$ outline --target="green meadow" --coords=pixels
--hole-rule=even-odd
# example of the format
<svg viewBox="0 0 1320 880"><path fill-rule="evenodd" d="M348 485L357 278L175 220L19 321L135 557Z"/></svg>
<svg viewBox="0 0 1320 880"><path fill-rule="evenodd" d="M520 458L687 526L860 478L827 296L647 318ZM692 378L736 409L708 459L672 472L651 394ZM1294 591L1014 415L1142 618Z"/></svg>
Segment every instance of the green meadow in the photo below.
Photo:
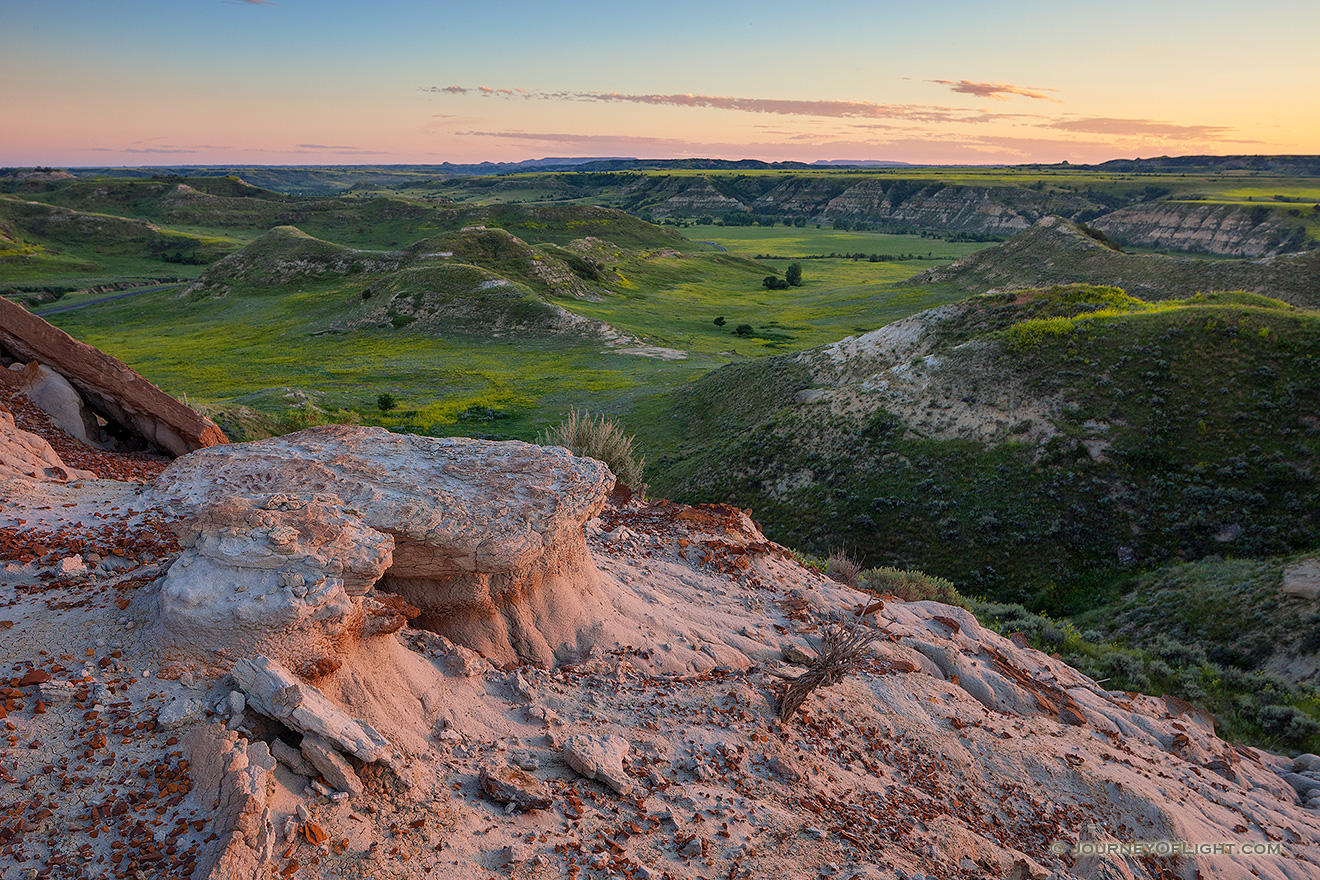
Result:
<svg viewBox="0 0 1320 880"><path fill-rule="evenodd" d="M712 242L734 253L746 256L769 255L793 259L805 257L827 258L831 255L858 254L892 257L911 255L921 259L955 259L984 248L986 244L953 242L916 235L898 235L873 232L855 232L821 228L809 224L805 227L785 227L697 225L681 228L683 235L694 242ZM910 271L903 278L914 273Z"/></svg>
<svg viewBox="0 0 1320 880"><path fill-rule="evenodd" d="M342 330L342 321L386 275L359 274L243 288L224 296L181 296L177 287L49 315L52 323L124 360L166 390L218 411L250 409L291 420L320 417L317 411L416 432L530 438L573 406L611 413L630 412L642 398L679 387L726 363L810 347L870 329L957 296L944 290L893 285L935 263L929 261L805 260L803 286L780 291L765 290L761 279L784 270L787 260L753 261L737 253L758 243L748 230L701 228L687 231L695 237L724 242L728 254L694 242L683 250L613 250L604 295L595 300L556 297L553 303L608 324L637 341L610 345L598 340L530 333L511 339L435 332L403 326ZM798 239L785 238L786 230L763 229L760 245L801 244L805 249L905 253L914 245L965 252L985 245L957 245L916 237L797 229ZM376 398L385 392L396 396L398 407L385 414L376 409ZM60 305L100 298L92 293L62 298ZM735 331L742 323L753 327L749 336Z"/></svg>
<svg viewBox="0 0 1320 880"><path fill-rule="evenodd" d="M1301 200L1320 193L1306 179L1243 173L1135 175L1057 168L905 168L862 170L688 170L521 174L446 180L421 174L407 182L366 177L345 197L302 197L253 187L237 177L79 180L42 185L12 185L0 204L0 286L32 304L64 294L63 305L102 297L75 291L103 283L193 280L215 259L249 245L274 225L291 225L334 246L392 252L473 225L497 226L588 279L601 295L574 299L542 290L539 295L576 314L605 323L636 341L611 345L587 338L527 332L514 339L400 325L343 330L342 321L366 288L395 289L383 276L332 274L295 283L239 285L230 295L180 298L178 289L148 293L51 315L51 322L125 360L166 389L219 409L245 407L279 415L311 404L346 416L422 432L531 437L573 405L622 415L725 364L801 350L863 332L966 295L949 285L905 285L912 276L989 246L934 237L799 226L652 225L593 204L620 204L624 186L700 175L745 196L793 179L830 179L842 185L875 178L1052 192L1101 191L1125 198L1156 184L1171 198L1268 200L1276 210L1309 210ZM96 234L61 237L35 202L79 212L77 220ZM802 263L803 284L787 290L766 290L761 279L782 274L793 260ZM588 236L600 242L582 253L595 270L564 248ZM394 394L400 406L387 414L374 407L380 393ZM481 268L507 278L510 267L487 261Z"/></svg>

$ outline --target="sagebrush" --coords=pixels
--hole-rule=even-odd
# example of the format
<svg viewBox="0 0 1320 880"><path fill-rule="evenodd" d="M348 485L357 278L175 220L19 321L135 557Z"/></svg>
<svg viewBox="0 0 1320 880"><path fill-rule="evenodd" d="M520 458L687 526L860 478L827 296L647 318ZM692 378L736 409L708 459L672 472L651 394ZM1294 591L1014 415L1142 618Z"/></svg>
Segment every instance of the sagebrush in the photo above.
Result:
<svg viewBox="0 0 1320 880"><path fill-rule="evenodd" d="M810 694L818 688L833 685L855 671L874 656L870 643L879 635L873 628L863 622L860 617L845 624L832 624L824 632L819 655L804 673L792 680L780 703L779 714L781 721L787 722Z"/></svg>
<svg viewBox="0 0 1320 880"><path fill-rule="evenodd" d="M969 603L949 580L914 570L906 570L890 567L877 567L862 572L861 577L867 588L876 593L889 592L903 601L917 601L930 600L965 608L969 607Z"/></svg>
<svg viewBox="0 0 1320 880"><path fill-rule="evenodd" d="M863 572L860 565L843 550L836 550L828 556L826 563L826 573L833 579L850 587L859 588L863 583Z"/></svg>

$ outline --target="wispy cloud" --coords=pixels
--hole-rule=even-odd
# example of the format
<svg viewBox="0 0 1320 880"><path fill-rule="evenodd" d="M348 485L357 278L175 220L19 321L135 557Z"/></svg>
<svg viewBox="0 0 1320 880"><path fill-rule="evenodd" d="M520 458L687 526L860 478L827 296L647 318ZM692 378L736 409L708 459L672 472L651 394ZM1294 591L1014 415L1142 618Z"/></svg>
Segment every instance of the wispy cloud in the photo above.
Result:
<svg viewBox="0 0 1320 880"><path fill-rule="evenodd" d="M456 85L424 87L422 91L438 94L460 95L475 94L483 97L520 98L525 100L620 103L689 108L704 108L777 115L830 118L898 119L921 122L951 122L984 121L999 117L979 111L951 107L838 100L808 100L719 96L695 94L634 94L614 92L585 92L500 89L483 86L472 88Z"/></svg>
<svg viewBox="0 0 1320 880"><path fill-rule="evenodd" d="M550 144L575 144L584 146L603 143L654 146L683 147L696 146L695 142L674 138L609 134L587 134L544 132L507 131L480 131L470 130L454 132L457 136L540 142Z"/></svg>
<svg viewBox="0 0 1320 880"><path fill-rule="evenodd" d="M125 147L118 148L101 146L87 148L91 152L131 155L190 155L223 152L236 150L233 146L207 144L189 145L152 144L136 141ZM387 151L370 149L349 145L330 145L306 143L286 149L246 147L237 148L240 153L269 153L311 155L339 155L374 156L387 155Z"/></svg>
<svg viewBox="0 0 1320 880"><path fill-rule="evenodd" d="M1146 119L1133 119L1102 117L1085 117L1059 120L1050 123L1048 127L1064 131L1125 137L1155 137L1185 140L1229 140L1244 142L1228 136L1235 132L1231 127L1211 125L1185 125Z"/></svg>
<svg viewBox="0 0 1320 880"><path fill-rule="evenodd" d="M1057 103L1063 103L1062 101L1044 93L1047 92L1057 92L1057 89L1019 86L1007 83L975 82L963 79L958 81L944 80L930 80L929 82L948 86L955 93L996 100L1008 100L1009 96L1018 96Z"/></svg>
<svg viewBox="0 0 1320 880"><path fill-rule="evenodd" d="M131 154L194 154L200 152L200 148L172 147L130 147L124 148L92 147L88 151Z"/></svg>
<svg viewBox="0 0 1320 880"><path fill-rule="evenodd" d="M305 153L326 153L340 155L360 155L364 156L385 155L387 151L369 149L351 145L329 145L309 143L296 145L294 152Z"/></svg>

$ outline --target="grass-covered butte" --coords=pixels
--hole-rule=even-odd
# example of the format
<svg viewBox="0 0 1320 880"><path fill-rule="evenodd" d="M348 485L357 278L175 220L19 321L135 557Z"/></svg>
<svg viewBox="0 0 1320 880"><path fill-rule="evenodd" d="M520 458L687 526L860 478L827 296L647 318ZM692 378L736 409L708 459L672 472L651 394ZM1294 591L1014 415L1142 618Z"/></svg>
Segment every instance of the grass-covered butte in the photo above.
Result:
<svg viewBox="0 0 1320 880"><path fill-rule="evenodd" d="M1320 493L1314 469L1320 434L1311 405L1320 392L1320 315L1251 294L1216 294L1150 304L1108 287L1075 286L980 296L811 352L728 366L659 401L630 424L649 453L651 490L685 501L724 500L751 507L776 539L819 552L843 546L867 565L924 569L972 593L1064 614L1085 611L1111 598L1116 576L1216 554L1262 557L1310 548L1320 537Z"/></svg>

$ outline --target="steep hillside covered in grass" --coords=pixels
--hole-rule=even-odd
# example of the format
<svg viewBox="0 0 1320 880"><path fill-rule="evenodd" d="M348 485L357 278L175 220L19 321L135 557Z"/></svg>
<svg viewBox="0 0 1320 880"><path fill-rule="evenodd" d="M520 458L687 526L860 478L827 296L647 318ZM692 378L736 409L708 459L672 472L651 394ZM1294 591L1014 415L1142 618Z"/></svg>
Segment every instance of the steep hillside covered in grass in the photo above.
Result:
<svg viewBox="0 0 1320 880"><path fill-rule="evenodd" d="M1103 233L1058 217L1047 217L1008 241L916 276L912 282L950 285L973 294L994 288L1007 289L1039 287L1052 284L1095 283L1120 287L1133 296L1148 299L1161 299L1217 290L1247 290L1311 308L1320 307L1320 249L1256 259L1201 259L1124 253Z"/></svg>
<svg viewBox="0 0 1320 880"><path fill-rule="evenodd" d="M404 247L424 238L476 225L505 228L518 237L533 244L550 243L562 245L591 235L630 248L678 247L684 240L673 231L661 228L611 208L583 205L455 205L395 196L355 197L314 197L290 195L252 186L237 177L161 177L148 179L105 178L48 180L22 180L0 177L0 193L52 206L186 227L259 233L279 225L297 226L308 234L348 245L381 249Z"/></svg>
<svg viewBox="0 0 1320 880"><path fill-rule="evenodd" d="M1315 581L1316 559L1313 555L1298 558L1236 559L1211 558L1192 563L1179 564L1127 579L1121 584L1122 595L1112 603L1078 618L1078 626L1134 646L1152 651L1170 642L1181 644L1205 660L1226 667L1276 676L1284 682L1320 684L1320 604L1306 591L1298 589L1299 581Z"/></svg>
<svg viewBox="0 0 1320 880"><path fill-rule="evenodd" d="M335 285L333 297L344 303L326 327L326 332L406 327L439 334L490 337L519 332L575 333L614 339L620 336L605 324L573 314L543 297L598 295L566 263L500 229L477 227L427 239L401 251L369 251L354 249L312 237L294 227L277 227L214 265L185 291L194 298L302 294L308 286ZM357 295L343 301L341 284L354 277L364 285Z"/></svg>
<svg viewBox="0 0 1320 880"><path fill-rule="evenodd" d="M189 267L204 266L236 248L238 243L225 237L196 235L163 228L149 221L77 210L9 197L0 197L0 281L52 281L62 277L125 274L151 275L189 273Z"/></svg>
<svg viewBox="0 0 1320 880"><path fill-rule="evenodd" d="M225 295L235 290L274 288L294 282L369 272L393 271L404 264L404 257L396 252L368 252L347 247L313 237L292 226L280 226L269 231L238 251L217 262L187 289L189 294Z"/></svg>
<svg viewBox="0 0 1320 880"><path fill-rule="evenodd" d="M338 331L370 327L410 327L414 330L449 335L497 338L512 334L567 333L614 338L620 336L607 325L581 317L546 299L534 288L474 264L459 262L439 262L434 265L410 267L387 275L361 291L360 303L345 312L344 319L333 324Z"/></svg>
<svg viewBox="0 0 1320 880"><path fill-rule="evenodd" d="M729 499L754 509L777 540L819 550L844 546L870 563L920 569L949 578L965 590L1067 613L1096 606L1116 574L1214 554L1264 556L1304 549L1320 541L1320 490L1314 469L1320 441L1315 415L1320 398L1320 316L1258 296L1223 295L1149 304L1111 288L1080 286L979 296L802 354L725 367L672 396L660 418L634 424L648 444L653 491L691 500Z"/></svg>

